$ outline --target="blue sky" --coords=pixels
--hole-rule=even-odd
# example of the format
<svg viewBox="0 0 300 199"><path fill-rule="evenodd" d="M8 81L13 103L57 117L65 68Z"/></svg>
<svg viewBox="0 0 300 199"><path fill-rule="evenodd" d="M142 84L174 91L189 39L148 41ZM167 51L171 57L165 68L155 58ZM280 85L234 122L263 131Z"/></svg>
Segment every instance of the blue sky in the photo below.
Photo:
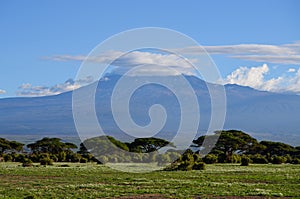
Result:
<svg viewBox="0 0 300 199"><path fill-rule="evenodd" d="M44 91L54 86L62 88L71 84L69 79L74 79L81 63L74 58L80 55L86 55L98 44L112 35L129 29L153 26L173 29L188 35L205 47L207 46L223 77L227 83L235 83L252 86L258 89L279 92L289 92L300 93L300 42L300 24L299 1L201 1L61 1L7 1L0 1L0 65L1 69L0 78L0 97L26 96L26 92L22 92L25 88L33 93L38 90L43 91L35 95L52 94ZM63 59L57 62L56 56L67 56L75 57L72 59Z"/></svg>

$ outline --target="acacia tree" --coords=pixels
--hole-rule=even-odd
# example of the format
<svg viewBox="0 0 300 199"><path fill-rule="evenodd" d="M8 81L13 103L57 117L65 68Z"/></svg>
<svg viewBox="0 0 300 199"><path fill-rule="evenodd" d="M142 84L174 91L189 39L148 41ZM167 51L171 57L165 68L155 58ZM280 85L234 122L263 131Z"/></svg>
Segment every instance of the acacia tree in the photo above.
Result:
<svg viewBox="0 0 300 199"><path fill-rule="evenodd" d="M72 152L71 149L76 149L77 147L75 144L71 143L67 143L61 142L61 139L59 138L50 138L46 137L42 139L35 142L36 143L28 144L27 147L31 149L33 153L45 153L54 154L58 154L61 152L66 152L70 153Z"/></svg>
<svg viewBox="0 0 300 199"><path fill-rule="evenodd" d="M130 151L135 152L139 152L148 153L156 151L161 148L169 144L171 144L170 142L159 138L136 138L133 143L128 144Z"/></svg>
<svg viewBox="0 0 300 199"><path fill-rule="evenodd" d="M212 149L212 153L219 154L223 154L225 157L225 161L231 159L231 156L236 152L242 154L248 153L259 144L256 139L255 139L249 135L241 131L233 130L229 130L227 131L217 131L214 133L219 134L219 138L213 150ZM198 147L201 147L202 143L203 143L204 139L209 139L209 137L207 138L204 136L202 136L192 142ZM216 136L214 135L209 135L212 136Z"/></svg>
<svg viewBox="0 0 300 199"><path fill-rule="evenodd" d="M287 144L279 142L265 141L261 141L260 144L266 147L262 150L261 154L264 155L270 154L271 155L277 155L281 156L286 155L295 155L297 151L297 148Z"/></svg>
<svg viewBox="0 0 300 199"><path fill-rule="evenodd" d="M3 138L0 138L0 155L7 151L18 152L22 151L23 149L24 144L14 141L10 141Z"/></svg>

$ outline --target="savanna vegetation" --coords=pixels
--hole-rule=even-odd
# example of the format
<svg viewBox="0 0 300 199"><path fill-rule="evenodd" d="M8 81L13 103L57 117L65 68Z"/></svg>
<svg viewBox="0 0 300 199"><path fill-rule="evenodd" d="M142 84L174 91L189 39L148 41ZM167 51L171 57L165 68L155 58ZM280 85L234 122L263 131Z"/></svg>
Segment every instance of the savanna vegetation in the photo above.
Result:
<svg viewBox="0 0 300 199"><path fill-rule="evenodd" d="M15 141L11 141L1 138L0 143L0 189L0 198L118 198L244 198L271 198L276 197L285 198L296 198L300 196L296 190L300 190L300 147L294 147L280 142L260 141L241 131L229 130L231 131L218 131L214 136L219 136L219 139L212 151L206 156L201 155L201 146L204 140L203 136L194 140L191 148L184 152L175 150L171 142L157 138L138 138L129 143L119 141L112 137L105 136L88 139L81 143L78 148L75 144L62 141L58 138L44 138L33 143L26 145ZM135 167L142 170L148 167L163 169L148 173L130 173L117 171L101 163L112 163L122 167ZM163 146L171 146L167 153L157 153ZM207 137L208 141L214 137Z"/></svg>
<svg viewBox="0 0 300 199"><path fill-rule="evenodd" d="M0 160L7 162L21 162L24 166L32 166L32 163L39 163L42 165L51 165L55 162L68 162L79 163L95 162L99 164L104 163L155 163L161 166L167 163L174 162L165 169L168 170L201 170L205 169L205 164L224 163L237 163L247 167L250 163L259 164L269 164L267 163L278 164L286 163L295 164L300 164L300 147L295 147L279 142L263 141L259 142L254 138L241 131L232 130L228 131L218 131L213 135L207 136L207 140L212 139L216 136L220 136L212 151L206 156L201 155L201 147L205 137L201 136L193 141L192 148L197 150L193 150L189 149L184 152L176 150L170 142L159 138L136 138L132 143L122 142L110 136L102 136L88 139L81 143L78 150L76 145L72 143L66 143L58 138L44 138L28 145L24 149L24 144L0 138ZM159 153L156 151L165 146L172 146L166 153Z"/></svg>
<svg viewBox="0 0 300 199"><path fill-rule="evenodd" d="M247 199L270 198L300 198L300 166L292 164L251 164L246 167L241 166L238 164L207 164L205 170L181 171L156 171L148 173L130 173L117 171L103 165L94 163L56 163L52 166L43 166L34 163L34 167L22 167L20 163L2 162L0 165L0 198L74 198L148 198L220 198L224 199L228 198L232 199L243 198Z"/></svg>

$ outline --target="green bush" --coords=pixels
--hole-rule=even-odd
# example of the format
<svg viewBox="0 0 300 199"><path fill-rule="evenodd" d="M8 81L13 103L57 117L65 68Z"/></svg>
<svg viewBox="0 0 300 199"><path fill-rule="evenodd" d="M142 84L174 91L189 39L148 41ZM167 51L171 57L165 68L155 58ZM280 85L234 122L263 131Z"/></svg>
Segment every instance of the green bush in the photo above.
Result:
<svg viewBox="0 0 300 199"><path fill-rule="evenodd" d="M226 163L227 159L227 156L223 153L219 154L218 154L217 158L217 162L220 163Z"/></svg>
<svg viewBox="0 0 300 199"><path fill-rule="evenodd" d="M198 162L194 163L194 164L192 168L194 170L205 170L206 166L204 162Z"/></svg>
<svg viewBox="0 0 300 199"><path fill-rule="evenodd" d="M70 165L66 164L61 164L63 165L59 165L59 167L70 167Z"/></svg>
<svg viewBox="0 0 300 199"><path fill-rule="evenodd" d="M272 157L272 163L275 164L281 164L286 162L286 158L282 156L276 156L276 155Z"/></svg>
<svg viewBox="0 0 300 199"><path fill-rule="evenodd" d="M218 156L217 156L213 154L210 154L206 155L203 159L203 161L207 164L212 164L217 163L218 159Z"/></svg>
<svg viewBox="0 0 300 199"><path fill-rule="evenodd" d="M43 165L53 165L53 160L47 157L44 158L43 157L40 161L40 164Z"/></svg>
<svg viewBox="0 0 300 199"><path fill-rule="evenodd" d="M14 154L14 159L13 157L15 163L16 162L21 162L22 163L25 159L27 157L23 154Z"/></svg>
<svg viewBox="0 0 300 199"><path fill-rule="evenodd" d="M251 159L253 163L258 164L268 164L268 162L267 158L259 154L257 154L253 156L252 155Z"/></svg>
<svg viewBox="0 0 300 199"><path fill-rule="evenodd" d="M5 154L4 157L3 157L5 162L9 162L13 160L13 158L11 154Z"/></svg>
<svg viewBox="0 0 300 199"><path fill-rule="evenodd" d="M80 163L87 163L89 161L85 158L81 158L80 161Z"/></svg>
<svg viewBox="0 0 300 199"><path fill-rule="evenodd" d="M241 163L241 156L236 154L232 154L232 155L226 158L226 163Z"/></svg>
<svg viewBox="0 0 300 199"><path fill-rule="evenodd" d="M76 163L80 161L81 157L81 155L77 153L70 153L72 154L68 154L66 158L68 160L74 163Z"/></svg>
<svg viewBox="0 0 300 199"><path fill-rule="evenodd" d="M185 161L181 162L178 166L178 170L185 171L189 171L193 169L194 163L195 162L189 161Z"/></svg>
<svg viewBox="0 0 300 199"><path fill-rule="evenodd" d="M34 163L30 160L31 159L25 158L22 163L22 167L30 167L34 165L31 163Z"/></svg>
<svg viewBox="0 0 300 199"><path fill-rule="evenodd" d="M300 159L298 158L294 158L291 163L294 164L300 164Z"/></svg>
<svg viewBox="0 0 300 199"><path fill-rule="evenodd" d="M248 157L244 156L241 158L241 166L249 166L250 160Z"/></svg>
<svg viewBox="0 0 300 199"><path fill-rule="evenodd" d="M285 163L292 163L293 159L288 153L287 155L283 156L285 159Z"/></svg>

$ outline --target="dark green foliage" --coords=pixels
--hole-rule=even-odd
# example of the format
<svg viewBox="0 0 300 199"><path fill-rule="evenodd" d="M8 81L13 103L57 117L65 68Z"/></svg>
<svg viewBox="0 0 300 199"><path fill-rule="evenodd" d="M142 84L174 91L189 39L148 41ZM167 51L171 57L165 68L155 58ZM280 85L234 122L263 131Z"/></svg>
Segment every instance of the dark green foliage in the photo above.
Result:
<svg viewBox="0 0 300 199"><path fill-rule="evenodd" d="M195 162L189 161L184 161L182 162L178 165L178 169L177 170L185 171L189 171L193 169L194 163Z"/></svg>
<svg viewBox="0 0 300 199"><path fill-rule="evenodd" d="M278 156L276 155L272 157L272 161L270 161L274 164L281 164L286 162L286 158L282 156Z"/></svg>
<svg viewBox="0 0 300 199"><path fill-rule="evenodd" d="M228 156L224 153L222 153L218 155L217 158L217 162L220 163L226 163L227 157Z"/></svg>
<svg viewBox="0 0 300 199"><path fill-rule="evenodd" d="M175 171L179 170L183 171L198 170L204 170L205 168L205 164L200 157L198 157L199 155L194 153L190 150L187 150L181 157L169 166L163 170L170 171Z"/></svg>
<svg viewBox="0 0 300 199"><path fill-rule="evenodd" d="M85 158L81 158L80 161L80 163L87 163L89 161Z"/></svg>
<svg viewBox="0 0 300 199"><path fill-rule="evenodd" d="M43 165L53 165L53 160L48 157L43 157L45 158L40 159L40 164Z"/></svg>
<svg viewBox="0 0 300 199"><path fill-rule="evenodd" d="M161 148L171 143L167 141L159 138L138 138L134 140L134 142L126 145L128 145L131 152L137 152L148 153L156 151Z"/></svg>
<svg viewBox="0 0 300 199"><path fill-rule="evenodd" d="M264 156L259 154L254 154L256 155L250 156L250 157L253 163L258 164L267 164L268 163L268 159Z"/></svg>
<svg viewBox="0 0 300 199"><path fill-rule="evenodd" d="M71 152L71 149L75 149L78 147L74 144L70 143L65 143L61 142L61 139L57 138L48 138L46 137L41 140L36 141L35 143L29 144L26 146L31 149L33 153L43 153L58 154L63 151L70 152Z"/></svg>
<svg viewBox="0 0 300 199"><path fill-rule="evenodd" d="M128 151L129 151L129 150L128 146L124 143L118 140L117 140L114 138L110 136L107 136L108 140L117 147L123 150Z"/></svg>
<svg viewBox="0 0 300 199"><path fill-rule="evenodd" d="M213 135L207 136L208 141L215 136L220 136L215 146L209 154L202 158L200 157L201 151L195 153L189 149L181 156L179 151L176 148L168 150L165 154L158 154L157 150L167 145L173 146L171 142L158 138L137 138L131 143L124 143L110 136L102 136L88 139L81 143L79 151L75 154L73 149L77 148L75 144L62 142L60 138L44 138L26 146L31 149L31 153L27 154L22 152L24 144L0 138L0 156L4 161L23 162L28 158L33 162L44 162L49 159L53 162L96 162L100 164L109 162L116 163L126 163L130 162L141 163L149 163L156 162L162 166L175 160L177 161L171 166L178 170L189 170L193 169L193 165L203 162L208 164L219 163L240 163L243 156L251 159L248 161L257 164L262 164L271 163L276 164L287 163L298 164L300 159L300 146L294 147L280 142L262 141L259 143L249 135L241 131L230 130L228 131L218 131ZM201 146L205 137L202 136L192 142L197 146ZM134 154L128 152L135 152Z"/></svg>
<svg viewBox="0 0 300 199"><path fill-rule="evenodd" d="M247 156L243 156L241 159L241 166L249 166L250 160Z"/></svg>
<svg viewBox="0 0 300 199"><path fill-rule="evenodd" d="M10 141L3 138L0 138L0 155L4 153L5 152L9 151L14 152L21 152L23 149L24 144L14 141Z"/></svg>
<svg viewBox="0 0 300 199"><path fill-rule="evenodd" d="M227 157L226 162L227 163L241 163L241 156L236 154L232 154L232 155Z"/></svg>
<svg viewBox="0 0 300 199"><path fill-rule="evenodd" d="M279 156L283 156L289 154L291 155L296 153L297 151L297 149L287 144L286 144L279 142L265 141L261 141L260 144L265 146L265 149L262 151L261 152L262 155L270 154L271 156L275 155Z"/></svg>
<svg viewBox="0 0 300 199"><path fill-rule="evenodd" d="M205 170L206 167L204 162L195 162L195 164L194 164L192 169L195 170Z"/></svg>
<svg viewBox="0 0 300 199"><path fill-rule="evenodd" d="M10 154L5 154L4 157L3 157L5 162L8 162L13 160L13 156Z"/></svg>
<svg viewBox="0 0 300 199"><path fill-rule="evenodd" d="M211 139L218 134L220 136L215 146L210 153L216 156L218 163L237 163L241 162L241 154L248 156L253 163L261 164L265 164L270 162L275 164L288 163L292 163L293 159L300 158L300 147L294 147L284 143L267 141L261 141L259 144L256 139L241 131L229 130L231 131L218 131L215 135L211 135L211 137L206 137L202 136L197 139L193 141L195 145L200 147L205 139ZM207 156L203 158L204 162L208 163L216 162L212 159L211 161L211 156Z"/></svg>
<svg viewBox="0 0 300 199"><path fill-rule="evenodd" d="M81 156L80 154L76 153L71 153L66 156L66 160L69 162L75 162L73 163L77 162L80 162Z"/></svg>
<svg viewBox="0 0 300 199"><path fill-rule="evenodd" d="M33 166L32 161L30 159L26 158L22 161L22 166L25 167L29 167Z"/></svg>
<svg viewBox="0 0 300 199"><path fill-rule="evenodd" d="M203 161L207 164L213 164L218 162L218 156L213 154L210 154L206 155L203 159Z"/></svg>
<svg viewBox="0 0 300 199"><path fill-rule="evenodd" d="M47 138L47 137L26 146L31 149L32 153L28 156L33 162L39 162L43 165L52 165L54 161L55 162L71 161L75 162L79 162L80 159L78 159L76 154L71 150L77 148L76 144L70 143L65 143L60 140L62 139L56 138Z"/></svg>
<svg viewBox="0 0 300 199"><path fill-rule="evenodd" d="M25 154L13 154L13 161L16 162L23 162L24 161L26 157Z"/></svg>
<svg viewBox="0 0 300 199"><path fill-rule="evenodd" d="M200 147L203 143L204 139L211 140L215 139L215 136L219 136L219 138L213 150L218 152L219 155L221 151L225 156L220 162L230 162L229 158L236 152L241 153L247 153L251 151L254 146L258 145L258 144L257 140L253 138L249 135L241 131L231 130L227 131L219 131L215 132L215 135L203 136L202 136L197 139L193 141L193 143Z"/></svg>
<svg viewBox="0 0 300 199"><path fill-rule="evenodd" d="M300 164L300 159L298 158L294 158L291 163L294 164Z"/></svg>
<svg viewBox="0 0 300 199"><path fill-rule="evenodd" d="M66 164L61 164L63 165L59 165L59 167L70 167L70 165Z"/></svg>

